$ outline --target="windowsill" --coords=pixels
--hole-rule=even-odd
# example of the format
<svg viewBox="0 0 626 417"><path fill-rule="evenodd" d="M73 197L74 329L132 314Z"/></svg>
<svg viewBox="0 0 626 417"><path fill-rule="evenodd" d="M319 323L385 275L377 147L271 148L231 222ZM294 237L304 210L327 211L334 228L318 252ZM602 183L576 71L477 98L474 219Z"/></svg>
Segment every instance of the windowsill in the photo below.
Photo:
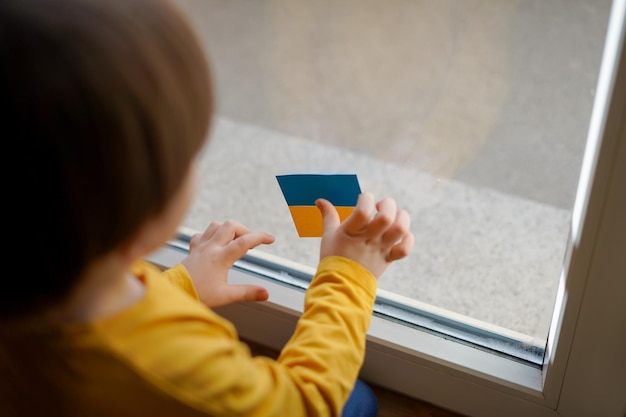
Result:
<svg viewBox="0 0 626 417"><path fill-rule="evenodd" d="M432 377L419 380L434 380L442 376L463 379L471 378L474 383L483 388L504 395L513 395L532 403L544 403L542 369L464 344L451 341L441 336L421 331L374 315L367 337L367 349L361 377L379 386L417 398L421 397L420 390L425 388L415 383L415 369L421 369L419 374L432 373ZM293 332L304 303L304 290L291 287L234 267L229 275L229 283L234 284L248 284L264 286L270 293L269 301L261 303L240 303L222 307L215 310L235 325L241 338L278 350L285 344ZM181 260L186 252L172 247L164 247L146 259L161 267L170 267Z"/></svg>

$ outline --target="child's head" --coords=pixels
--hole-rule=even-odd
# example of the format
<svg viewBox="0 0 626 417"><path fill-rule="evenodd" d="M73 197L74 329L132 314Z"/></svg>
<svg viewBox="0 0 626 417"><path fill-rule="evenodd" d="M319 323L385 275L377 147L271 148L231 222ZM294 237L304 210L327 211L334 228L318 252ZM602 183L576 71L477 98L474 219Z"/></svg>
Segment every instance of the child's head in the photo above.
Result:
<svg viewBox="0 0 626 417"><path fill-rule="evenodd" d="M208 134L212 105L209 71L200 43L180 11L165 0L12 0L0 2L0 104L4 141L13 143L10 159L18 165L15 178L8 178L12 202L5 218L28 229L14 237L15 247L33 261L22 265L21 277L10 277L12 289L0 294L0 316L42 308L66 295L90 263L125 243L149 217L158 214L177 191Z"/></svg>

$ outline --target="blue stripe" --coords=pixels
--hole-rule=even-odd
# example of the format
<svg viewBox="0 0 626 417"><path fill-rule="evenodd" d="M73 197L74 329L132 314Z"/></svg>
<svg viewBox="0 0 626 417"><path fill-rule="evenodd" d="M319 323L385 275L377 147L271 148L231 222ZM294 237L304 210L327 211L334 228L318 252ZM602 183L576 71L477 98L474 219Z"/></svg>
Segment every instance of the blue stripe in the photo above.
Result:
<svg viewBox="0 0 626 417"><path fill-rule="evenodd" d="M324 198L328 200L336 206L355 206L359 195L361 191L356 174L293 174L291 175L280 175L276 176L288 206L310 206L315 204L315 200L319 198Z"/></svg>

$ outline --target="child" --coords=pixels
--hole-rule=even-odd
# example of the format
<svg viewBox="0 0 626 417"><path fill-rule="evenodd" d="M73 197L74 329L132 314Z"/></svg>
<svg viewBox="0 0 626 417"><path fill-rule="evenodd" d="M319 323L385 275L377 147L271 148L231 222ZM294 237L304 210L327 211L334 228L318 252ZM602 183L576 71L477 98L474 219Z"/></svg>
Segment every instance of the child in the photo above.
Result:
<svg viewBox="0 0 626 417"><path fill-rule="evenodd" d="M209 70L199 43L182 13L166 0L12 0L0 2L0 76L4 132L9 132L20 177L10 179L5 191L16 204L7 204L5 218L19 227L31 223L29 206L42 208L37 230L15 232L12 244L36 260L36 264L18 264L7 274L0 298L0 416L235 416L376 415L376 400L357 377L364 356L365 338L375 297L376 281L391 263L408 255L413 243L407 212L397 209L393 199L374 200L369 193L362 194L352 215L341 224L333 206L323 199L316 202L325 220L317 272L306 294L305 307L294 334L276 360L252 356L246 345L238 340L234 327L210 308L233 302L267 300L267 290L250 286L228 286L227 270L251 248L274 242L270 234L252 231L235 221L214 222L192 238L189 254L182 263L162 273L141 259L173 236L193 197L195 181L194 161L208 135L213 104Z"/></svg>

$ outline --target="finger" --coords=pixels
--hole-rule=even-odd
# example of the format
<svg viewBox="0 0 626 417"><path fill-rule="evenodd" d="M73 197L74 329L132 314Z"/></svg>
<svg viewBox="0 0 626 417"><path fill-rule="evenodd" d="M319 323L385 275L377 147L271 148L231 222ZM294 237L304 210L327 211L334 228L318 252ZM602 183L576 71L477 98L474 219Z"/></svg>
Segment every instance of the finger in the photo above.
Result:
<svg viewBox="0 0 626 417"><path fill-rule="evenodd" d="M238 302L248 302L265 301L269 299L269 294L267 289L258 286L246 285L228 285L222 288L222 298L219 304L223 305Z"/></svg>
<svg viewBox="0 0 626 417"><path fill-rule="evenodd" d="M411 252L414 242L414 236L410 231L402 237L402 240L392 247L386 259L389 262L395 261L403 258L407 256Z"/></svg>
<svg viewBox="0 0 626 417"><path fill-rule="evenodd" d="M244 235L237 237L227 245L230 250L238 259L245 255L248 250L256 248L258 245L274 243L275 238L268 233L262 232L251 232Z"/></svg>
<svg viewBox="0 0 626 417"><path fill-rule="evenodd" d="M207 238L210 239L221 225L222 225L222 222L214 221L212 221L207 227L202 235Z"/></svg>
<svg viewBox="0 0 626 417"><path fill-rule="evenodd" d="M275 240L273 235L263 232L250 232L248 233L237 237L226 245L225 250L225 255L228 261L232 263L241 258L250 250L262 244L272 244Z"/></svg>
<svg viewBox="0 0 626 417"><path fill-rule="evenodd" d="M250 229L242 224L236 221L228 220L218 227L212 237L219 243L225 245L231 242L236 238L248 233L250 233Z"/></svg>
<svg viewBox="0 0 626 417"><path fill-rule="evenodd" d="M376 204L377 213L371 220L366 229L365 234L368 238L373 238L383 235L390 226L395 220L397 213L396 201L390 198L385 198Z"/></svg>
<svg viewBox="0 0 626 417"><path fill-rule="evenodd" d="M202 238L203 234L201 233L195 233L191 238L189 244L189 249L191 250L197 246L200 242Z"/></svg>
<svg viewBox="0 0 626 417"><path fill-rule="evenodd" d="M375 208L374 199L373 195L370 193L363 193L359 195L356 206L350 215L346 218L342 224L343 228L348 235L356 235L360 234L364 231L372 217L373 212Z"/></svg>
<svg viewBox="0 0 626 417"><path fill-rule="evenodd" d="M336 229L340 223L340 218L338 213L336 209L333 204L329 201L321 198L316 200L315 204L320 211L323 219L323 226L324 234L328 231Z"/></svg>
<svg viewBox="0 0 626 417"><path fill-rule="evenodd" d="M383 234L382 239L383 245L390 247L402 239L405 234L409 231L410 227L410 217L408 213L404 210L399 210L396 214L395 220L387 229Z"/></svg>

